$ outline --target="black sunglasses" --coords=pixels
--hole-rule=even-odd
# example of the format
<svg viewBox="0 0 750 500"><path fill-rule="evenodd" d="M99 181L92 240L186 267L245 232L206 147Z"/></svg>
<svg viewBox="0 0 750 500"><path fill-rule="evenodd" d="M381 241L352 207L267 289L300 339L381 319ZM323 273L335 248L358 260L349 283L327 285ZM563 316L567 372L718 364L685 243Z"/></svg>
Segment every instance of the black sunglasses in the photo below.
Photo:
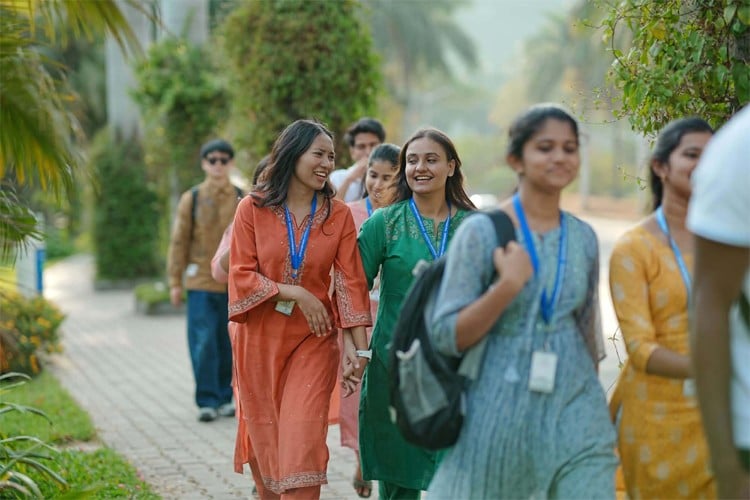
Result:
<svg viewBox="0 0 750 500"><path fill-rule="evenodd" d="M227 165L231 160L230 158L224 157L214 157L208 158L207 156L206 160L212 165L214 165L218 162L221 162L222 165Z"/></svg>

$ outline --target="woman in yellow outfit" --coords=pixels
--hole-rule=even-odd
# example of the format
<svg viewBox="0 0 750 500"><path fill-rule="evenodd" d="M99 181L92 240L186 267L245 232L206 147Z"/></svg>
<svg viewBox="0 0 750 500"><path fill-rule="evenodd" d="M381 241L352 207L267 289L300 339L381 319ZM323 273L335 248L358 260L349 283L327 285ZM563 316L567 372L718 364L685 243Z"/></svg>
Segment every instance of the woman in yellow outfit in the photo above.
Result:
<svg viewBox="0 0 750 500"><path fill-rule="evenodd" d="M610 404L613 415L618 415L618 444L626 488L629 498L715 498L714 482L710 471L706 445L694 392L688 348L688 307L692 258L692 239L684 224L691 192L690 176L713 131L705 121L697 118L686 118L669 123L660 133L650 163L650 175L655 211L618 239L610 260L610 285L613 302L629 357Z"/></svg>

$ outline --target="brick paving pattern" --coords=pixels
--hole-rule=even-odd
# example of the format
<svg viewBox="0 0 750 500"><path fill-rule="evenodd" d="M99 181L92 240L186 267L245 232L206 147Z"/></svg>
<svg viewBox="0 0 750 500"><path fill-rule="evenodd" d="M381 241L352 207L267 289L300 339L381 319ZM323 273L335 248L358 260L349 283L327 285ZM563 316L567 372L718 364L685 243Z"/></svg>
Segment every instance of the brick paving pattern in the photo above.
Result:
<svg viewBox="0 0 750 500"><path fill-rule="evenodd" d="M136 313L133 291L93 291L93 259L89 256L79 255L58 263L45 272L45 296L59 305L67 315L63 328L64 355L54 357L51 369L73 396L90 414L102 442L125 456L138 470L144 479L165 499L223 499L251 497L252 481L249 471L242 475L233 472L233 455L236 426L234 419L226 418L209 423L196 422L197 410L193 402L193 382L186 342L186 323L183 315L142 316ZM327 485L322 487L321 499L358 499L350 483L355 464L353 452L340 446L338 426L330 426L328 440L330 458Z"/></svg>
<svg viewBox="0 0 750 500"><path fill-rule="evenodd" d="M197 411L193 402L193 384L186 339L186 323L183 315L144 316L136 313L133 291L93 291L93 260L91 256L76 255L45 270L45 296L58 304L67 315L63 328L65 353L54 358L52 370L74 397L90 414L104 444L124 455L164 499L214 499L251 498L252 479L248 471L243 475L233 473L233 454L236 425L234 419L225 418L207 424L196 422ZM350 483L356 461L352 452L340 446L338 426L330 426L328 438L330 456L327 485L322 488L321 499L358 499ZM633 222L591 217L584 218L595 227L601 243L601 276L600 287L605 336L611 336L616 327L607 284L607 265L613 242ZM608 356L600 367L600 378L606 390L613 384L619 372L613 343L607 341ZM377 484L371 497L377 499ZM620 355L625 356L620 342Z"/></svg>

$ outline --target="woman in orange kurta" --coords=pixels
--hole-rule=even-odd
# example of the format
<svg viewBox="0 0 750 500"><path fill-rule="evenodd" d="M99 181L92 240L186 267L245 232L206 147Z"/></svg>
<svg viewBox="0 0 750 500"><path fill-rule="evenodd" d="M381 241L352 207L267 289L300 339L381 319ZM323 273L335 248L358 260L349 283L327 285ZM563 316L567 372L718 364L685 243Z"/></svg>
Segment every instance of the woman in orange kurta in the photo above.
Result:
<svg viewBox="0 0 750 500"><path fill-rule="evenodd" d="M368 290L356 243L356 231L350 211L343 203L335 200L327 179L333 166L334 154L332 135L323 125L307 120L298 120L286 128L275 142L264 180L239 204L235 218L230 253L229 290L229 319L237 323L234 348L238 392L244 425L252 452L247 457L261 498L319 498L321 485L327 483L326 473L328 457L326 442L329 399L336 381L340 353L335 333L338 327L350 331L359 350L367 348L365 328L371 325ZM332 299L328 293L333 268L334 293Z"/></svg>

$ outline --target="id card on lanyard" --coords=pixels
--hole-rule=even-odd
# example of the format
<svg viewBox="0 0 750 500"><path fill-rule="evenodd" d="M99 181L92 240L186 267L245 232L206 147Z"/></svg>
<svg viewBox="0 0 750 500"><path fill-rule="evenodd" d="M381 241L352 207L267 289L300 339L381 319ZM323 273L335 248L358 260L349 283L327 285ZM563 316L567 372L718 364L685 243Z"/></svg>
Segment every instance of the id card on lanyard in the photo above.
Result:
<svg viewBox="0 0 750 500"><path fill-rule="evenodd" d="M565 265L567 258L567 226L562 210L560 214L560 235L556 273L552 292L548 294L540 269L541 265L540 260L530 228L526 219L524 210L519 195L515 194L513 198L513 204L524 239L524 244L531 260L535 275L540 279L543 288L540 299L540 309L544 322L549 324L553 318L555 309L560 298ZM548 394L554 391L558 357L556 353L550 351L546 341L544 350L535 350L532 354L528 387L530 391Z"/></svg>
<svg viewBox="0 0 750 500"><path fill-rule="evenodd" d="M317 193L314 193L311 203L311 211L304 231L301 238L299 246L297 246L293 227L292 218L287 205L284 205L285 215L285 220L287 228L290 257L292 272L292 279L297 280L299 270L303 262L311 229L317 206ZM291 300L285 301L278 301L275 307L275 310L287 316L291 315L294 308L295 302Z"/></svg>

